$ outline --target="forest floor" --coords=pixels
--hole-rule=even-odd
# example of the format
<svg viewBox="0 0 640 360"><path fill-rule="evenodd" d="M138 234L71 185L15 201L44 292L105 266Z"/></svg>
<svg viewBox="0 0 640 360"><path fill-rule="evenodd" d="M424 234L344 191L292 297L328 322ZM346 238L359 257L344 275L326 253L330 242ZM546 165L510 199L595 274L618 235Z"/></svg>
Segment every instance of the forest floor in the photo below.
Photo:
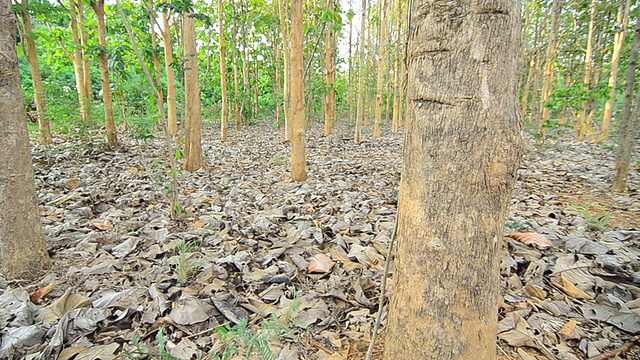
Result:
<svg viewBox="0 0 640 360"><path fill-rule="evenodd" d="M186 359L364 359L377 309L384 256L393 231L402 152L402 134L392 135L354 145L350 128L338 128L335 136L321 137L321 124L313 124L307 133L308 181L297 183L289 181L289 145L282 142L281 132L265 124L230 132L227 144L216 139L217 129L205 127L202 145L207 167L196 172L179 174L179 198L182 209L177 219L171 219L167 197L170 181L162 140L121 138L122 149L110 150L101 142L60 141L46 149L34 145L33 156L45 234L54 267L35 282L0 282L0 358L55 359L171 358ZM504 239L501 268L502 283L496 353L503 359L640 359L637 335L640 331L640 149L636 148L630 173L630 191L619 195L610 191L615 155L613 146L576 142L568 131L543 141L530 137L505 225L505 233L520 233ZM373 358L379 360L384 339L384 329Z"/></svg>

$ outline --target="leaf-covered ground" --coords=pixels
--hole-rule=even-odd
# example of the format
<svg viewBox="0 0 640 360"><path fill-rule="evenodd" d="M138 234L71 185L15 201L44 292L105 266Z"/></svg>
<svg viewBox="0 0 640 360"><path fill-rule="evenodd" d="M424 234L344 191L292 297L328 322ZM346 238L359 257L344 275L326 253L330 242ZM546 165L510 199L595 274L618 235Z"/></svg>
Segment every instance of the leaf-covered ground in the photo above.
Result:
<svg viewBox="0 0 640 360"><path fill-rule="evenodd" d="M180 216L172 221L167 199L170 182L161 139L139 140L123 137L124 149L113 151L96 142L61 141L46 150L37 146L32 150L44 228L54 266L36 282L0 282L0 358L56 359L168 358L191 359L364 359L377 309L381 276L395 218L397 190L401 166L401 134L354 145L349 128L339 128L336 135L322 138L320 123L307 130L308 181L299 184L289 181L288 144L282 143L281 133L264 124L245 128L224 144L214 137L217 129L205 129L203 145L207 168L180 176ZM499 309L499 334L496 351L502 359L640 359L637 335L640 331L640 182L638 157L633 159L629 192L615 195L609 191L615 157L612 147L574 142L570 133L543 142L530 138L504 230L512 236L505 239L501 268L503 289ZM379 358L384 338L384 330L373 356Z"/></svg>

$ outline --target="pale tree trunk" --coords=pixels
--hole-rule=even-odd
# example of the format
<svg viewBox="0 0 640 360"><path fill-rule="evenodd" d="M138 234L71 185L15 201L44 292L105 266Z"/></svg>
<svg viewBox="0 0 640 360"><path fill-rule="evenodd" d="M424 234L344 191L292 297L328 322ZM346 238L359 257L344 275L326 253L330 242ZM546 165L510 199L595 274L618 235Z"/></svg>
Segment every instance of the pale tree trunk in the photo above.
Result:
<svg viewBox="0 0 640 360"><path fill-rule="evenodd" d="M152 59L154 71L156 86L159 92L160 96L163 101L163 108L164 106L164 101L163 86L161 76L161 67L158 55L157 48L156 27L156 11L153 0L150 0L148 9L150 20L150 32L152 51Z"/></svg>
<svg viewBox="0 0 640 360"><path fill-rule="evenodd" d="M253 86L254 94L254 118L257 119L260 111L259 100L259 71L258 67L257 54L254 60L254 88Z"/></svg>
<svg viewBox="0 0 640 360"><path fill-rule="evenodd" d="M400 91L400 71L401 73L400 65L401 67L400 60L402 56L403 50L401 38L402 14L402 0L396 0L397 9L396 20L396 44L397 44L395 53L394 68L394 89L393 104L392 127L392 131L394 134L398 132L401 106Z"/></svg>
<svg viewBox="0 0 640 360"><path fill-rule="evenodd" d="M523 148L517 93L520 8L518 1L488 0L476 5L466 2L457 2L438 7L440 0L414 0L411 16L409 63L408 116L405 134L403 165L398 210L397 249L385 347L384 359L432 359L441 360L496 359L497 306L500 289L499 270L502 227Z"/></svg>
<svg viewBox="0 0 640 360"><path fill-rule="evenodd" d="M365 65L364 63L365 51L366 13L367 7L367 0L362 0L362 5L361 9L362 13L361 18L360 40L360 45L358 63L358 87L357 98L356 115L355 134L354 141L357 145L361 143L362 127L364 120L364 98L363 100Z"/></svg>
<svg viewBox="0 0 640 360"><path fill-rule="evenodd" d="M235 127L237 132L240 131L242 118L241 105L239 98L240 91L239 86L239 75L237 43L236 36L232 36L234 46L233 59L234 86L234 105ZM236 18L236 14L235 1L232 1L231 3L233 15L233 24L234 34L238 34L238 28Z"/></svg>
<svg viewBox="0 0 640 360"><path fill-rule="evenodd" d="M98 25L99 42L101 49L99 56L101 71L101 84L103 95L103 100L105 112L105 124L106 128L107 142L110 146L114 147L118 145L116 128L115 126L113 109L112 96L110 86L110 80L108 66L106 36L105 16L104 5L104 0L93 0L90 4L96 14Z"/></svg>
<svg viewBox="0 0 640 360"><path fill-rule="evenodd" d="M353 18L352 16L348 18L349 24L349 29L348 52L348 94L346 94L346 98L348 102L349 120L349 124L353 123L354 119L354 107L353 84L353 61L352 48L353 26ZM350 0L350 11L352 11L352 0Z"/></svg>
<svg viewBox="0 0 640 360"><path fill-rule="evenodd" d="M610 89L608 98L605 103L600 138L600 142L608 137L613 108L614 101L616 90L617 77L621 52L624 43L625 31L627 26L630 6L630 0L624 1L624 7L623 5L623 1L621 0L619 6L617 17L617 24L612 54L610 74L608 82Z"/></svg>
<svg viewBox="0 0 640 360"><path fill-rule="evenodd" d="M286 5L288 1L282 0L278 0L278 7L279 21L283 46L282 48L284 57L283 69L284 73L283 79L284 81L284 86L283 90L284 98L285 138L285 140L291 140L291 128L290 124L291 116L291 97L290 86L291 76L289 66L290 68L290 51L291 53L289 42L289 28L287 24L285 15L288 11Z"/></svg>
<svg viewBox="0 0 640 360"><path fill-rule="evenodd" d="M618 147L615 166L615 173L612 191L621 192L626 191L631 156L636 138L637 125L640 106L640 91L637 91L634 111L631 111L632 105L632 100L635 84L635 73L637 68L638 54L640 47L640 13L637 18L632 47L626 77L626 88L621 117L619 124Z"/></svg>
<svg viewBox="0 0 640 360"><path fill-rule="evenodd" d="M171 35L169 21L169 15L163 12L162 16L163 24L163 43L165 62L165 69L167 80L167 127L170 135L176 135L178 131L177 124L176 91L174 68L171 65L173 61L173 57L171 43Z"/></svg>
<svg viewBox="0 0 640 360"><path fill-rule="evenodd" d="M335 74L334 49L336 45L335 31L329 26L326 33L325 42L325 66L326 70L325 85L326 90L325 99L325 110L324 135L327 136L332 134L332 128L336 118L336 95L335 86L336 78ZM334 0L328 0L327 8L333 11L334 10Z"/></svg>
<svg viewBox="0 0 640 360"><path fill-rule="evenodd" d="M243 48L242 55L242 97L241 110L244 118L245 116L250 117L249 111L250 107L249 108L250 81L248 62L248 55L247 32L247 23L246 19L248 14L244 4L244 0L240 0L241 10L244 14L242 23L241 24L241 43Z"/></svg>
<svg viewBox="0 0 640 360"><path fill-rule="evenodd" d="M184 78L185 88L185 136L184 169L188 171L195 171L199 169L203 166L203 161L201 143L201 130L202 126L201 109L201 102L199 88L198 63L194 17L192 13L185 13L183 16L183 36L185 64Z"/></svg>
<svg viewBox="0 0 640 360"><path fill-rule="evenodd" d="M380 7L380 16L379 39L379 46L378 57L379 55L377 70L376 91L375 114L374 132L373 137L378 139L381 135L381 129L380 125L382 118L382 95L384 87L383 80L383 74L386 51L386 45L385 41L386 33L386 14L387 0L381 0Z"/></svg>
<svg viewBox="0 0 640 360"><path fill-rule="evenodd" d="M220 67L220 72L221 100L221 141L227 141L227 120L228 116L227 112L227 100L226 77L226 65L225 61L226 51L224 40L223 15L223 0L218 0L218 16L219 38Z"/></svg>
<svg viewBox="0 0 640 360"><path fill-rule="evenodd" d="M372 9L367 9L367 36L365 39L365 46L364 63L363 75L365 80L365 84L368 84L370 80L370 75L373 71L369 72L373 67L373 59L375 56L374 46L372 46L373 40L373 35L375 32L374 24L369 17L369 13ZM364 107L363 114L364 119L363 126L370 126L370 117L372 113L371 111L373 102L371 100L372 93L375 94L369 86L364 86L364 91L363 98L364 102L363 107Z"/></svg>
<svg viewBox="0 0 640 360"><path fill-rule="evenodd" d="M552 86L553 74L553 67L555 59L556 46L560 15L562 10L562 0L553 0L552 11L551 27L546 54L546 59L543 84L542 93L542 97L540 105L540 119L539 117L538 127L542 128L543 126L549 118L549 108L545 106L549 100L553 90Z"/></svg>
<svg viewBox="0 0 640 360"><path fill-rule="evenodd" d="M41 225L29 145L29 136L25 120L26 114L24 107L15 44L15 17L9 0L0 0L0 57L2 61L0 68L0 119L2 126L0 140L0 155L3 159L0 163L0 222L0 271L8 279L34 278L50 266L50 262Z"/></svg>
<svg viewBox="0 0 640 360"><path fill-rule="evenodd" d="M80 39L82 58L83 77L85 92L85 96L90 102L93 97L92 88L92 81L91 77L90 68L89 57L87 53L88 47L88 42L86 28L85 24L84 7L84 3L81 1L77 1L76 4L78 11L78 21L80 32Z"/></svg>
<svg viewBox="0 0 640 360"><path fill-rule="evenodd" d="M275 68L274 81L275 82L274 89L274 96L276 100L275 122L279 128L282 126L281 119L282 106L281 97L281 74L280 61L281 55L279 42L277 31L273 31L273 52Z"/></svg>
<svg viewBox="0 0 640 360"><path fill-rule="evenodd" d="M302 9L303 4L303 0L292 0L291 5L291 46L290 50L291 80L291 169L291 177L292 181L303 181L307 179L305 152L305 110L304 87L303 53L304 49L303 44Z"/></svg>
<svg viewBox="0 0 640 360"><path fill-rule="evenodd" d="M585 53L583 87L586 92L590 92L590 88L592 73L593 49L594 28L597 0L591 0L590 11L590 18L587 45ZM578 141L583 141L590 125L588 122L588 114L590 101L582 101L582 109L579 115L577 127L578 133L577 137Z"/></svg>
<svg viewBox="0 0 640 360"><path fill-rule="evenodd" d="M85 86L83 65L80 38L79 40L78 29L76 14L76 0L70 0L70 15L72 38L74 45L74 49L72 57L78 95L79 98L80 112L81 119L86 123L89 119L89 99L86 95L87 92Z"/></svg>
<svg viewBox="0 0 640 360"><path fill-rule="evenodd" d="M49 121L46 112L46 108L44 88L41 75L35 42L30 36L32 31L31 19L28 10L28 0L22 0L22 9L20 12L22 19L25 33L26 47L24 45L22 50L26 50L26 57L28 61L32 78L34 91L34 99L36 106L39 131L39 139L41 144L49 144L53 143Z"/></svg>

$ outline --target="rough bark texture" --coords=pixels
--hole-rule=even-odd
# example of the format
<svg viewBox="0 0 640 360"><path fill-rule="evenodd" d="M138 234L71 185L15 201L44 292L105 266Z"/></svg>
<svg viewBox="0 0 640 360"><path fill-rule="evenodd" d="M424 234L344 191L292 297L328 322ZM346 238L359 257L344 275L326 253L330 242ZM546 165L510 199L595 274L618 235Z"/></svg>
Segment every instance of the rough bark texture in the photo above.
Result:
<svg viewBox="0 0 640 360"><path fill-rule="evenodd" d="M165 68L167 80L167 122L168 130L171 135L176 135L178 131L177 126L176 92L174 69L170 66L173 61L171 42L169 20L168 14L164 13L162 14L163 24L163 43L165 62Z"/></svg>
<svg viewBox="0 0 640 360"><path fill-rule="evenodd" d="M185 97L186 109L184 169L188 171L194 171L200 169L203 165L201 142L201 130L202 126L201 109L201 102L199 88L198 62L196 44L195 27L194 18L192 13L185 13L183 16L183 32L184 52L186 60L185 65Z"/></svg>
<svg viewBox="0 0 640 360"><path fill-rule="evenodd" d="M382 120L382 95L384 87L383 80L383 74L386 51L386 44L385 40L386 34L386 12L387 2L386 0L382 0L380 4L380 21L378 61L377 69L376 94L375 112L374 135L373 133L374 138L379 138L381 135L381 129L380 124Z"/></svg>
<svg viewBox="0 0 640 360"><path fill-rule="evenodd" d="M25 120L26 114L23 103L15 44L15 15L12 10L9 0L0 0L0 63L0 136L0 176L0 268L5 277L11 279L32 277L50 265L41 226L29 146L29 137Z"/></svg>
<svg viewBox="0 0 640 360"><path fill-rule="evenodd" d="M290 91L291 95L291 177L293 181L303 181L307 179L305 152L305 109L303 69L303 49L302 4L303 0L292 0L291 12L292 12L291 32L290 65L291 77L290 81L291 87Z"/></svg>
<svg viewBox="0 0 640 360"><path fill-rule="evenodd" d="M638 107L640 107L640 91L637 92L635 103L635 111L631 112L635 80L635 73L637 68L638 54L640 47L640 13L637 20L631 52L626 77L626 88L622 112L619 127L618 149L615 167L615 174L613 186L613 191L621 192L626 190L631 154L634 146L637 128L638 117Z"/></svg>
<svg viewBox="0 0 640 360"><path fill-rule="evenodd" d="M112 96L110 86L110 79L109 75L107 53L105 21L104 0L94 0L91 5L97 17L98 25L99 44L103 48L99 55L101 71L101 83L103 95L103 100L105 112L105 121L107 141L110 146L118 146L116 127L115 126L113 109Z"/></svg>
<svg viewBox="0 0 640 360"><path fill-rule="evenodd" d="M384 359L494 359L496 355L497 302L499 289L499 269L498 252L501 242L501 229L523 147L516 92L520 18L519 2L512 0L458 1L436 0L414 0L411 16L409 62L408 117L406 126L398 221L398 246L395 264L393 293L390 302Z"/></svg>
<svg viewBox="0 0 640 360"><path fill-rule="evenodd" d="M26 45L26 57L28 61L32 78L34 91L34 99L36 106L39 131L40 144L50 144L53 142L48 118L46 112L46 107L44 90L35 43L30 36L32 29L31 20L28 11L28 0L22 0L23 9L20 13L23 21Z"/></svg>
<svg viewBox="0 0 640 360"><path fill-rule="evenodd" d="M225 57L226 49L224 40L223 17L223 0L218 0L218 16L219 38L220 72L220 81L222 97L221 98L221 141L226 141L227 139L227 100L226 77L226 68Z"/></svg>
<svg viewBox="0 0 640 360"><path fill-rule="evenodd" d="M358 87L357 96L355 133L354 142L357 144L361 143L362 127L364 120L364 100L363 96L364 86L364 71L365 43L366 21L367 0L362 0L361 30L360 37L360 45L358 63Z"/></svg>

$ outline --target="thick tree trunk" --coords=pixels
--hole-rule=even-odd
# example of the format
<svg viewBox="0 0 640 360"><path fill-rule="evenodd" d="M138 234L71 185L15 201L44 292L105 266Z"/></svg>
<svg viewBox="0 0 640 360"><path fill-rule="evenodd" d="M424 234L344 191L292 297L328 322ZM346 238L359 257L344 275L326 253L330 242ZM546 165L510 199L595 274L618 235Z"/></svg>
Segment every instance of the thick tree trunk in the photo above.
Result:
<svg viewBox="0 0 640 360"><path fill-rule="evenodd" d="M624 42L625 32L628 20L630 5L630 0L621 0L619 6L617 17L617 30L614 39L612 54L610 74L608 82L610 89L608 98L605 103L600 138L601 141L608 137L611 118L613 111L613 107L616 90L617 77L621 52Z"/></svg>
<svg viewBox="0 0 640 360"><path fill-rule="evenodd" d="M39 128L39 139L41 144L50 144L53 142L48 118L46 112L46 108L44 88L42 80L35 42L31 37L32 28L31 21L28 11L28 0L22 0L22 4L23 8L20 12L23 22L26 44L26 57L28 61L32 78L34 91L34 99L36 106L38 126Z"/></svg>
<svg viewBox="0 0 640 360"><path fill-rule="evenodd" d="M597 0L591 0L590 11L590 18L588 35L587 40L587 45L585 53L583 87L585 92L589 93L591 83L593 64L592 65L593 57L593 49L594 27L597 3ZM582 109L579 115L577 127L578 133L577 137L579 141L583 141L590 125L588 122L588 113L590 110L590 106L591 101L585 101L582 102Z"/></svg>
<svg viewBox="0 0 640 360"><path fill-rule="evenodd" d="M226 48L224 40L223 15L223 0L218 0L218 12L219 42L220 64L220 83L222 96L221 99L221 141L225 142L227 139L227 120L228 116L227 105L226 72L226 65L225 60L226 52Z"/></svg>
<svg viewBox="0 0 640 360"><path fill-rule="evenodd" d="M450 2L439 0L414 0L411 16L409 63L408 115L398 214L398 246L395 263L394 286L390 303L384 358L389 360L404 359L496 359L497 304L499 292L499 251L501 244L501 230L523 147L516 88L520 23L520 7L517 1L491 0L475 5L469 2Z"/></svg>
<svg viewBox="0 0 640 360"><path fill-rule="evenodd" d="M0 0L0 73L0 124L0 157L4 160L0 161L0 209L0 270L7 279L31 278L40 275L41 271L49 267L50 262L41 225L29 145L29 137L25 120L26 114L24 107L15 44L15 17L9 0Z"/></svg>
<svg viewBox="0 0 640 360"><path fill-rule="evenodd" d="M365 65L364 61L365 53L366 15L367 5L367 0L362 0L361 17L360 45L358 63L358 88L357 95L356 118L354 142L360 145L362 133L362 127L364 120L364 83Z"/></svg>
<svg viewBox="0 0 640 360"><path fill-rule="evenodd" d="M184 169L188 171L195 171L199 169L203 166L202 150L201 145L201 130L202 126L201 109L201 102L199 88L198 63L194 17L192 13L185 13L183 16L183 36L185 64L185 104L186 108L185 117L185 138Z"/></svg>
<svg viewBox="0 0 640 360"><path fill-rule="evenodd" d="M336 45L335 36L335 32L330 25L326 32L325 43L325 67L326 71L325 84L326 91L324 104L325 103L324 135L327 136L332 134L332 128L336 118L336 96L335 85L336 79L334 57L334 49ZM334 0L328 0L327 8L333 11L334 9Z"/></svg>
<svg viewBox="0 0 640 360"><path fill-rule="evenodd" d="M80 109L80 116L83 122L87 122L89 119L89 98L86 96L87 92L85 86L85 81L84 74L80 38L79 40L78 29L76 14L76 0L70 0L70 16L72 36L74 46L74 50L72 58L79 101Z"/></svg>
<svg viewBox="0 0 640 360"><path fill-rule="evenodd" d="M380 124L382 120L382 101L384 85L383 82L383 73L386 55L386 44L385 40L386 34L386 16L387 0L382 0L380 4L380 20L378 62L377 67L376 93L375 112L375 120L373 137L378 139L381 135L381 129Z"/></svg>
<svg viewBox="0 0 640 360"><path fill-rule="evenodd" d="M550 31L549 40L546 53L546 57L544 77L542 92L542 97L540 105L540 115L538 125L541 128L549 118L549 108L545 106L550 99L553 90L552 86L553 74L553 67L555 59L557 36L562 5L562 0L553 0L552 11L551 29Z"/></svg>
<svg viewBox="0 0 640 360"><path fill-rule="evenodd" d="M105 112L105 124L106 128L107 142L110 146L114 147L118 145L116 129L114 119L113 106L108 66L106 36L104 0L95 0L90 4L96 14L98 25L99 44L102 48L99 55L101 70L101 84L103 95L103 100Z"/></svg>
<svg viewBox="0 0 640 360"><path fill-rule="evenodd" d="M173 61L173 57L171 45L171 39L169 21L169 16L166 12L162 14L163 24L163 43L165 62L165 68L167 80L167 124L169 135L176 135L178 131L177 124L176 92L174 69L171 65Z"/></svg>
<svg viewBox="0 0 640 360"><path fill-rule="evenodd" d="M303 0L292 0L291 11L291 47L290 49L291 81L291 175L292 181L303 181L307 179L305 152L305 110L304 87L303 53L304 49L303 44L302 11Z"/></svg>
<svg viewBox="0 0 640 360"><path fill-rule="evenodd" d="M621 192L626 191L631 156L634 146L636 136L638 117L638 111L640 107L640 91L637 91L635 102L635 108L633 112L631 111L635 80L635 73L637 68L638 54L640 47L640 13L637 19L632 48L626 76L626 88L619 128L618 148L615 166L615 173L612 191Z"/></svg>

